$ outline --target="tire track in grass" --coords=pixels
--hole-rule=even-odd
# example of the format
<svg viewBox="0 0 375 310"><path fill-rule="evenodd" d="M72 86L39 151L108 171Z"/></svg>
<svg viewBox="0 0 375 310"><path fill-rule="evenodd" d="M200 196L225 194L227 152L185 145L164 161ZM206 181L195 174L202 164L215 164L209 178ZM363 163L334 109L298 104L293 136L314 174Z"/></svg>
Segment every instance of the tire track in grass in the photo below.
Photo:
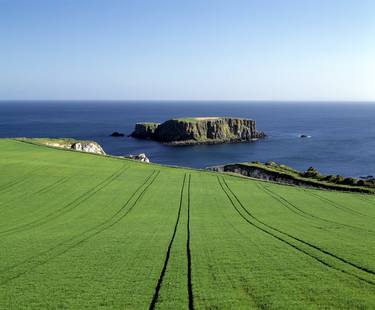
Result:
<svg viewBox="0 0 375 310"><path fill-rule="evenodd" d="M267 194L275 200L279 202L284 206L289 209L290 209L290 207L296 210L297 210L297 215L299 211L305 218L311 218L319 220L330 223L331 224L341 224L334 221L328 220L315 215L305 211L299 208L295 205L284 198L280 195L269 189L269 188L257 183L257 186ZM340 225L344 225L346 224L342 224Z"/></svg>
<svg viewBox="0 0 375 310"><path fill-rule="evenodd" d="M360 195L362 196L356 197L363 201L370 203L370 205L374 206L375 201L368 197L365 197L364 195ZM368 196L370 196L369 194Z"/></svg>
<svg viewBox="0 0 375 310"><path fill-rule="evenodd" d="M21 177L20 177L15 180L11 181L4 185L0 187L0 192L2 192L7 190L15 186L25 183L30 178L31 178L33 173L42 169L43 167L41 168L37 168L32 170Z"/></svg>
<svg viewBox="0 0 375 310"><path fill-rule="evenodd" d="M18 200L24 197L27 197L39 194L42 194L59 186L63 184L68 181L69 177L64 177L60 178L56 181L49 184L36 191L35 192L22 194L7 201L0 204L0 208L3 207L7 206L10 203Z"/></svg>
<svg viewBox="0 0 375 310"><path fill-rule="evenodd" d="M72 201L57 210L46 215L41 218L32 221L28 223L11 228L6 230L0 231L0 237L17 233L38 227L51 221L71 211L76 208L81 204L93 196L98 192L106 187L116 179L124 172L130 168L124 166L102 181Z"/></svg>
<svg viewBox="0 0 375 310"><path fill-rule="evenodd" d="M188 205L187 216L188 214L187 221L187 242L186 246L187 252L188 272L188 289L189 305L189 309L192 310L194 309L193 288L192 290L192 265L191 258L190 237L190 222L191 192L191 174L189 174L188 189Z"/></svg>
<svg viewBox="0 0 375 310"><path fill-rule="evenodd" d="M291 247L315 260L327 267L328 267L345 274L353 277L368 284L375 286L375 282L362 277L335 266L325 261L321 258L286 240L272 232L267 229L273 230L279 233L304 244L320 252L338 260L348 265L366 273L370 275L375 275L375 272L364 267L357 265L335 255L329 252L302 240L282 231L271 226L258 219L249 212L243 205L236 195L232 191L223 178L223 183L219 177L217 177L220 186L226 195L230 202L233 207L236 211L247 223L268 235ZM252 219L264 226L269 229L264 228L257 224L251 221L245 216L241 212L236 206L234 201L229 194L230 192L234 198L241 207L245 213L249 215ZM223 184L225 184L229 192L225 189Z"/></svg>
<svg viewBox="0 0 375 310"><path fill-rule="evenodd" d="M281 203L281 204L292 212L304 218L309 219L310 219L310 217L304 213L304 212L297 208L297 209L292 206L289 206L289 204L286 204L282 201L276 197L271 193L262 185L256 182L256 186L267 195L274 199L275 200Z"/></svg>
<svg viewBox="0 0 375 310"><path fill-rule="evenodd" d="M74 209L84 202L90 198L102 189L106 187L113 181L121 175L124 171L128 169L125 165L122 169L118 170L104 180L87 191L78 197L61 208L42 217L31 222L15 227L2 231L0 231L0 235L8 235L13 233L17 233L22 231L37 227L49 222L51 220L55 219L64 214Z"/></svg>
<svg viewBox="0 0 375 310"><path fill-rule="evenodd" d="M348 207L344 206L329 199L311 191L304 190L304 192L308 194L321 200L321 201L329 203L332 206L343 211L347 211L347 212L352 214L353 215L357 215L364 217L370 217L358 211L352 209Z"/></svg>
<svg viewBox="0 0 375 310"><path fill-rule="evenodd" d="M31 193L31 195L33 195L47 192L67 182L71 177L62 177L61 179L54 183L39 190L34 193Z"/></svg>
<svg viewBox="0 0 375 310"><path fill-rule="evenodd" d="M224 178L223 177L223 181L226 186L230 192L235 198L239 204L247 214L257 221L265 226L289 237L304 244L313 248L323 253L341 261L341 262L346 263L353 267L366 272L370 274L375 275L375 271L374 271L370 269L351 262L351 261L345 259L334 254L315 245L299 238L287 233L280 230L262 221L257 218L244 207L242 203L239 199L238 197L229 186Z"/></svg>
<svg viewBox="0 0 375 310"><path fill-rule="evenodd" d="M118 223L129 214L132 209L136 206L150 186L154 183L160 172L154 170L123 205L117 212L108 219L95 227L89 229L82 233L62 242L51 248L22 262L2 270L1 273L8 272L24 265L28 266L27 263L32 264L34 259L38 259L42 260L29 267L24 269L12 276L8 276L5 280L1 281L0 285L5 285L11 281L16 279L46 264L52 260L64 254L103 232L112 227ZM130 203L135 197L134 201L128 209L122 214L120 214ZM72 242L72 244L65 248L59 249L59 247L63 247L67 242ZM59 250L53 255L49 256L55 249ZM42 256L47 256L43 261ZM73 240L80 238L80 240ZM83 236L89 234L85 237Z"/></svg>
<svg viewBox="0 0 375 310"><path fill-rule="evenodd" d="M279 202L284 206L290 210L290 206L291 207L303 213L303 217L321 221L331 224L337 225L363 232L375 234L375 231L369 230L371 229L366 229L339 222L326 219L315 215L305 211L299 208L294 204L289 201L279 194L278 194L266 187L257 183L257 186L267 194L271 197Z"/></svg>
<svg viewBox="0 0 375 310"><path fill-rule="evenodd" d="M7 271L11 270L24 264L31 261L31 260L39 257L43 255L47 254L61 246L62 246L68 242L74 241L74 239L81 237L85 234L94 230L101 227L102 226L119 214L130 202L140 190L141 188L145 186L150 179L155 173L155 169L142 183L132 194L128 199L121 207L120 209L113 214L110 218L91 228L82 232L82 233L76 235L68 239L63 241L48 249L30 257L27 259L9 267L2 270L0 270L0 274Z"/></svg>
<svg viewBox="0 0 375 310"><path fill-rule="evenodd" d="M183 179L183 182L180 193L180 197L179 206L177 214L177 217L172 235L167 249L166 256L164 262L163 267L158 280L155 288L153 297L149 307L150 310L155 309L156 304L158 299L163 280L168 264L170 256L171 251L177 230L178 225L180 220L183 201L183 197L185 185L186 177L186 172Z"/></svg>
<svg viewBox="0 0 375 310"><path fill-rule="evenodd" d="M27 180L23 179L21 180L17 180L9 182L1 187L0 190L0 192L6 191L8 189L18 184L20 184L26 181Z"/></svg>
<svg viewBox="0 0 375 310"><path fill-rule="evenodd" d="M0 192L6 191L8 189L18 184L21 184L27 180L24 178L20 180L16 179L18 180L11 181L7 183L0 187Z"/></svg>

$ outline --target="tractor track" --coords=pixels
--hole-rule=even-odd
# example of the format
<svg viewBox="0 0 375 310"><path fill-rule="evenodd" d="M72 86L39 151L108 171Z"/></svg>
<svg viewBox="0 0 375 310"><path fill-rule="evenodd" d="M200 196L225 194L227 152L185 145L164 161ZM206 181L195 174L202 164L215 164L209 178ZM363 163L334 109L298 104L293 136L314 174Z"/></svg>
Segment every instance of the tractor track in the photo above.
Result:
<svg viewBox="0 0 375 310"><path fill-rule="evenodd" d="M89 199L102 189L106 187L116 179L124 172L129 168L125 166L118 170L104 180L87 191L75 199L64 206L55 211L48 214L43 217L22 225L16 227L10 228L6 230L0 231L0 237L17 233L38 227L51 221L71 211L76 208L81 204Z"/></svg>
<svg viewBox="0 0 375 310"><path fill-rule="evenodd" d="M274 193L270 192L267 188L260 184L256 183L257 187L267 195L269 196L280 203L292 212L302 217L307 219L311 219L312 218L305 213L298 208L296 208L288 203L283 202L283 201L274 195Z"/></svg>
<svg viewBox="0 0 375 310"><path fill-rule="evenodd" d="M194 308L193 290L192 285L192 265L191 258L190 237L190 219L191 199L191 174L189 174L188 189L188 203L187 208L188 206L187 215L187 240L186 247L187 253L188 273L188 292L189 302L188 307L189 305L189 310L193 310Z"/></svg>
<svg viewBox="0 0 375 310"><path fill-rule="evenodd" d="M35 195L44 193L57 187L63 184L68 181L69 177L63 177L61 178L60 178L56 181L49 184L34 192L30 193L26 193L18 196L14 198L4 202L0 204L0 208L6 206L10 203L16 201L25 197L27 197Z"/></svg>
<svg viewBox="0 0 375 310"><path fill-rule="evenodd" d="M290 210L290 206L291 207L303 213L305 218L310 219L322 221L327 223L336 225L349 228L352 229L363 232L375 234L375 231L369 230L371 229L366 229L338 222L326 219L307 212L299 208L294 204L289 201L280 195L265 187L259 184L257 184L258 187L271 197L279 202L284 206Z"/></svg>
<svg viewBox="0 0 375 310"><path fill-rule="evenodd" d="M156 285L153 297L149 307L150 310L155 309L155 306L157 302L164 277L168 264L170 256L171 251L177 230L181 215L181 211L183 202L183 197L185 185L186 177L186 173L185 173L180 193L180 197L179 206L177 214L177 216L174 228L167 250L166 255L164 262L163 267Z"/></svg>
<svg viewBox="0 0 375 310"><path fill-rule="evenodd" d="M8 277L0 282L0 285L5 285L11 281L16 279L36 269L41 266L77 247L81 244L96 236L117 224L119 222L128 215L141 199L150 186L154 183L160 172L154 170L126 201L118 211L105 221L89 229L78 235L74 236L67 240L63 241L51 248L27 259L17 264L0 271L2 273L10 271L28 263L32 263L33 259L40 259L44 256L47 256L47 258L31 266L31 267L21 271L12 276ZM53 255L48 257L48 255L60 247L64 246L68 241L73 243L67 247L62 249ZM133 198L138 194L139 193L129 208L122 214L118 216L130 203ZM88 233L86 237L83 236ZM84 237L80 239L80 237Z"/></svg>
<svg viewBox="0 0 375 310"><path fill-rule="evenodd" d="M272 226L265 223L257 218L244 207L242 203L239 199L237 195L232 191L225 180L224 178L223 181L226 186L230 192L241 206L247 214L257 221L265 226L289 237L304 244L317 250L338 260L362 271L364 271L370 274L375 275L375 271L372 270L362 266L358 265L347 260L334 254L315 245L299 238L275 228Z"/></svg>
<svg viewBox="0 0 375 310"><path fill-rule="evenodd" d="M253 215L246 209L238 198L229 187L226 182L224 177L222 181L218 176L217 178L219 183L222 189L231 203L231 204L236 211L247 223L268 235L269 235L287 245L306 255L324 265L335 270L345 274L351 276L368 284L375 286L375 282L362 277L335 266L329 263L287 240L286 240L269 230L275 231L292 239L310 247L318 251L342 262L349 266L353 267L360 271L364 272L370 275L375 275L375 272L367 268L360 266L340 257L337 256L327 251L307 242L282 231L269 225L258 219ZM264 226L268 228L268 229L261 227L259 224L255 223L242 214L231 197L229 193L231 193L234 198L241 207L245 213L249 216L254 220ZM225 188L223 184L227 187L227 191Z"/></svg>
<svg viewBox="0 0 375 310"><path fill-rule="evenodd" d="M164 276L167 269L170 256L175 236L176 235L180 219L183 202L183 198L185 190L185 185L187 182L187 227L186 225L187 233L186 245L187 267L187 279L188 301L188 309L193 310L194 306L192 284L192 267L191 260L190 237L190 210L191 200L190 196L191 180L191 173L187 178L185 173L181 190L180 195L180 200L178 212L176 221L172 235L167 250L165 259L162 270L159 277L152 300L150 304L149 309L154 310L158 300L159 294L163 281Z"/></svg>
<svg viewBox="0 0 375 310"><path fill-rule="evenodd" d="M15 186L25 183L32 175L35 172L42 169L43 168L36 168L22 176L22 177L17 178L16 180L11 181L6 184L2 185L0 188L0 192L3 192Z"/></svg>
<svg viewBox="0 0 375 310"><path fill-rule="evenodd" d="M62 177L57 181L35 192L30 194L30 195L34 195L44 193L56 188L57 187L67 182L70 178L71 177Z"/></svg>
<svg viewBox="0 0 375 310"><path fill-rule="evenodd" d="M354 215L365 217L369 217L368 216L360 212L347 207L337 203L333 201L328 198L322 196L316 193L309 191L304 190L304 192L308 194L321 200L321 201L329 203L332 206L343 211L346 211L351 214Z"/></svg>

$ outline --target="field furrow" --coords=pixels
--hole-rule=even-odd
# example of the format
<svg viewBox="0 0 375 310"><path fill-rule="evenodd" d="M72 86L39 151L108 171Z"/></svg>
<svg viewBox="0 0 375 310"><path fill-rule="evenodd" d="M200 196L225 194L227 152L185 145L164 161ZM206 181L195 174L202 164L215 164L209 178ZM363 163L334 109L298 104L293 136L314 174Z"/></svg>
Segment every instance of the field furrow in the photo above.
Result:
<svg viewBox="0 0 375 310"><path fill-rule="evenodd" d="M149 306L149 309L155 309L156 304L157 304L161 288L162 288L164 277L165 276L170 258L172 248L180 221L181 216L181 212L183 204L185 186L186 178L186 173L183 178L182 186L181 188L179 206L174 227L166 253L165 258L161 272L156 285L155 290L153 297Z"/></svg>
<svg viewBox="0 0 375 310"><path fill-rule="evenodd" d="M294 204L289 200L284 198L283 196L273 191L268 187L264 187L266 186L258 184L260 188L261 188L268 194L282 205L288 208L289 209L294 209L300 212L304 216L308 218L312 218L314 220L321 221L332 224L347 227L354 230L364 231L366 233L370 233L375 234L375 231L368 229L366 229L347 224L332 220L321 217L305 211Z"/></svg>
<svg viewBox="0 0 375 310"><path fill-rule="evenodd" d="M344 273L355 277L360 280L375 286L375 279L369 279L361 275L357 275L356 273L350 272L345 269L336 266L337 262L333 264L312 253L311 250L316 250L322 254L324 254L346 265L346 267L354 267L355 269L371 276L375 275L374 271L370 269L352 262L317 246L281 230L274 227L255 217L242 203L237 196L230 188L227 184L224 179L220 179L218 178L220 184L223 190L226 194L231 203L241 217L242 217L251 225L253 225L264 232L271 235L281 241L311 257L317 261L329 267ZM311 251L307 251L300 246L290 242L285 237L288 237L309 247ZM229 192L233 196L243 211L251 218L256 221L254 222L249 220L239 209L234 202L234 200L230 197ZM273 232L281 233L280 234L285 236L284 239ZM264 228L258 224L264 225Z"/></svg>
<svg viewBox="0 0 375 310"><path fill-rule="evenodd" d="M0 283L1 284L5 284L12 280L17 278L30 271L38 267L63 254L100 233L116 224L127 215L142 197L148 188L154 182L158 175L158 172L153 171L146 179L127 200L115 214L101 223L81 233L61 242L46 250L16 264L8 267L6 269L0 270L0 278L7 278ZM9 271L10 272L15 275L8 276Z"/></svg>
<svg viewBox="0 0 375 310"><path fill-rule="evenodd" d="M77 198L60 208L53 212L49 213L41 218L36 219L28 223L16 227L10 228L6 230L0 231L0 237L6 235L23 231L33 229L51 221L64 214L71 211L87 200L91 198L98 192L103 189L110 184L124 172L127 168L125 167L119 171L117 171L107 178L84 193Z"/></svg>

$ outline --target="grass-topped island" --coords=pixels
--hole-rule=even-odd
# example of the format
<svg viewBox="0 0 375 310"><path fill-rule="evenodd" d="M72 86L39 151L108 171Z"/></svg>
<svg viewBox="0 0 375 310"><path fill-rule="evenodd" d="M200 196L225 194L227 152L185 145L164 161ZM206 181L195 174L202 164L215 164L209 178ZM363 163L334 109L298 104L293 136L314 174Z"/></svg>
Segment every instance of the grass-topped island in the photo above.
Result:
<svg viewBox="0 0 375 310"><path fill-rule="evenodd" d="M177 118L165 121L164 123L137 123L134 131L130 136L142 139L150 139L174 145L210 144L226 143L247 142L265 137L265 134L256 130L256 124L254 120L242 118L224 117L191 117L187 118Z"/></svg>

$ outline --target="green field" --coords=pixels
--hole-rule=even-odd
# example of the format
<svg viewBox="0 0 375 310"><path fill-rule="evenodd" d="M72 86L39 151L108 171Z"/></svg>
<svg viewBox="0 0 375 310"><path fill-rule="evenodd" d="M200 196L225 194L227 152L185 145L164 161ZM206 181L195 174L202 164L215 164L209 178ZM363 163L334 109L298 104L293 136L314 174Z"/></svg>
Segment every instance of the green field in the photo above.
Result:
<svg viewBox="0 0 375 310"><path fill-rule="evenodd" d="M133 161L51 148L13 140L0 140L0 309L7 309L235 309L261 308L266 309L309 309L324 308L375 309L375 196L363 194L323 191L280 185L216 173L140 163Z"/></svg>

